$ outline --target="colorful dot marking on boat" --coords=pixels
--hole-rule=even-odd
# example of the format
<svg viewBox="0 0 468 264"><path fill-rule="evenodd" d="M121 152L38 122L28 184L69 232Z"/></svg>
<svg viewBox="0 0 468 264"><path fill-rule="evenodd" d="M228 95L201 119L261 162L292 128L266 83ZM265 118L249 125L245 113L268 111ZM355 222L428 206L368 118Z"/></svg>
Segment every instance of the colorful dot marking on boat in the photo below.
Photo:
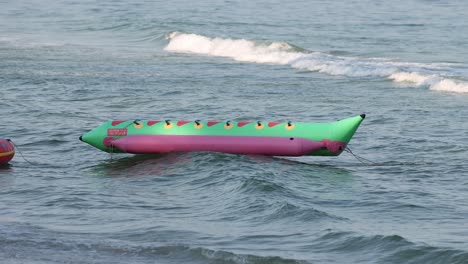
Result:
<svg viewBox="0 0 468 264"><path fill-rule="evenodd" d="M228 123L227 122L224 126L225 129L228 130L232 129L234 126L232 124Z"/></svg>
<svg viewBox="0 0 468 264"><path fill-rule="evenodd" d="M139 129L143 127L143 122L138 122L134 124L134 127L137 129Z"/></svg>

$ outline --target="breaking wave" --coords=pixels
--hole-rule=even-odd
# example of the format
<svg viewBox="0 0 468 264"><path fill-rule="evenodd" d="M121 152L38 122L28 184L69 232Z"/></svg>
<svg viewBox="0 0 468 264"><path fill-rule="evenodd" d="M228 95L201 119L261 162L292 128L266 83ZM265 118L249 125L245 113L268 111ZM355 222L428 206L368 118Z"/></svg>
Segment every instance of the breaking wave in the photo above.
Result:
<svg viewBox="0 0 468 264"><path fill-rule="evenodd" d="M328 74L352 77L379 77L391 80L404 86L413 87L428 86L431 90L461 93L468 93L468 66L454 63L419 63L401 62L378 58L367 58L336 56L320 52L308 51L283 42L250 41L252 40L211 37L188 33L174 32L167 36L169 42L165 50L171 52L200 54L204 55L230 58L237 61L266 64L288 65L296 69L306 70Z"/></svg>

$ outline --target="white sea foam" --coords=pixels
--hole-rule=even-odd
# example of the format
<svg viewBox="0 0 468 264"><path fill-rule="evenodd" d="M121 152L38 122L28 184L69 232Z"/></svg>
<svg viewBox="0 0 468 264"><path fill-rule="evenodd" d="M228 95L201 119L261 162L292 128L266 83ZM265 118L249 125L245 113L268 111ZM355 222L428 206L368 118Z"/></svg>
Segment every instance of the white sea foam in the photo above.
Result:
<svg viewBox="0 0 468 264"><path fill-rule="evenodd" d="M439 75L431 74L433 75L426 75L418 73L412 72L411 73L405 72L399 72L389 76L389 78L394 80L395 82L411 84L415 86L429 86L431 90L452 92L461 93L468 93L468 83L466 82L460 81L444 78Z"/></svg>
<svg viewBox="0 0 468 264"><path fill-rule="evenodd" d="M396 82L401 83L406 83L410 85L418 86L425 85L429 85L436 82L440 80L440 79L437 75L431 74L433 75L425 75L420 73L414 72L399 72L392 74L387 78L391 79Z"/></svg>
<svg viewBox="0 0 468 264"><path fill-rule="evenodd" d="M456 81L448 79L444 79L442 80L437 82L431 85L429 89L439 91L444 91L460 93L468 93L468 83L466 82Z"/></svg>
<svg viewBox="0 0 468 264"><path fill-rule="evenodd" d="M342 57L334 56L318 52L315 52L310 54L305 54L291 63L291 67L299 69L303 69L325 73L333 75L343 75L353 77L378 76L387 76L396 71L395 67L387 63L371 59L363 59L348 57Z"/></svg>
<svg viewBox="0 0 468 264"><path fill-rule="evenodd" d="M294 52L292 47L289 44L281 42L274 42L270 44L257 43L252 41L241 39L233 39L211 38L199 35L175 32L170 34L168 38L170 41L165 50L173 52L182 52L208 55L213 56L228 57L238 61L260 63L283 64L287 64L291 61L304 55L302 53Z"/></svg>
<svg viewBox="0 0 468 264"><path fill-rule="evenodd" d="M442 63L433 63L427 64L421 63L399 62L381 58L367 58L335 56L320 52L311 52L298 49L284 42L259 42L242 39L220 38L212 38L201 35L177 32L173 32L166 38L170 41L164 50L171 52L190 53L229 58L243 62L289 65L293 68L297 69L313 71L334 75L340 75L352 77L378 77L390 79L395 82L415 87L426 86L433 90L463 93L468 93L468 82L456 79L457 77L466 78L466 76L457 76L448 78L444 75L450 75L458 70L456 64Z"/></svg>

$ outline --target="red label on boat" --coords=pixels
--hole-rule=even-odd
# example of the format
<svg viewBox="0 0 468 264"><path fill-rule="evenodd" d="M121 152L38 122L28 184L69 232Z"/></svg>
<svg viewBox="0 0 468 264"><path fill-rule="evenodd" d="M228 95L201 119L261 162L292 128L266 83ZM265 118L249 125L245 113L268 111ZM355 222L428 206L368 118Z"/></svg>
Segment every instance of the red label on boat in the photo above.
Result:
<svg viewBox="0 0 468 264"><path fill-rule="evenodd" d="M127 134L127 129L125 128L121 129L108 129L107 134L109 136L126 136Z"/></svg>

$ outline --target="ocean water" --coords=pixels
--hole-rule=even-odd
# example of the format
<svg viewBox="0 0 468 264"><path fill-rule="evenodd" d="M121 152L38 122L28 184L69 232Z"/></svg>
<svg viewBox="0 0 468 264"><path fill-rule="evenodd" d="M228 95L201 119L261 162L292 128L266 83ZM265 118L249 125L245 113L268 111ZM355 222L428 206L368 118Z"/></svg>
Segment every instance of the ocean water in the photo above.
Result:
<svg viewBox="0 0 468 264"><path fill-rule="evenodd" d="M0 136L12 139L28 162L18 152L9 166L0 168L0 263L368 263L468 263L468 26L468 2L427 0L364 1L244 1L49 1L0 1ZM354 153L372 162L361 162L348 153L333 158L323 157L285 158L231 155L216 153L175 153L153 156L109 155L78 141L80 135L110 119L264 120L333 121L362 113L368 114L349 146Z"/></svg>

